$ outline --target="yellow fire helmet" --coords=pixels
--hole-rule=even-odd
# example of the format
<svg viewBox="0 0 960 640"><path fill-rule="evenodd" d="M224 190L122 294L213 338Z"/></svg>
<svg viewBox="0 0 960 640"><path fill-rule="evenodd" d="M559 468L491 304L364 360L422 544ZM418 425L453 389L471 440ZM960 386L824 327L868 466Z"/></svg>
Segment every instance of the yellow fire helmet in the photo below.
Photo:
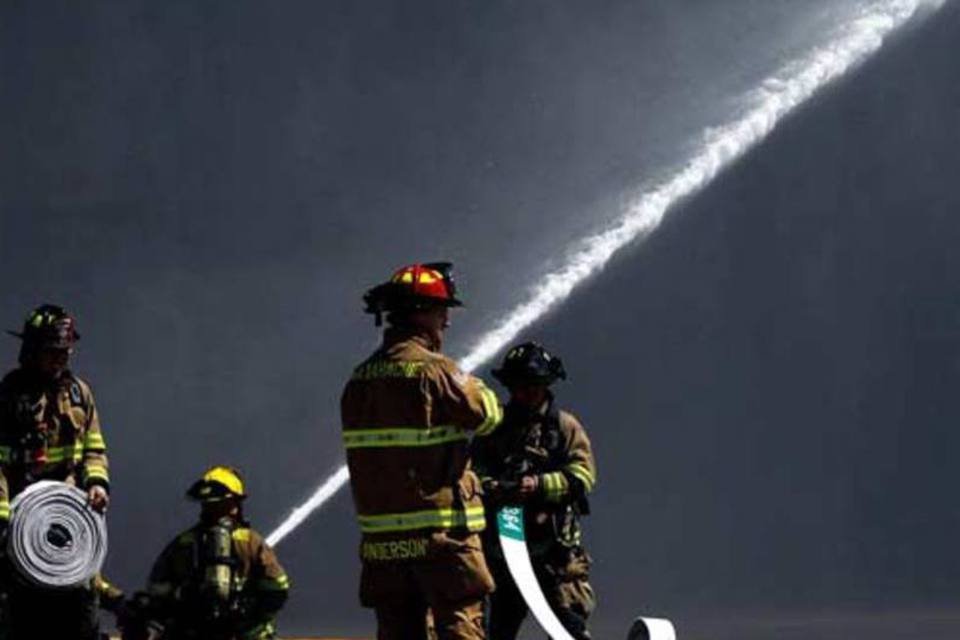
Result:
<svg viewBox="0 0 960 640"><path fill-rule="evenodd" d="M238 471L231 467L219 465L212 467L205 472L201 479L194 483L186 493L189 498L203 502L223 500L229 498L238 498L243 499L247 497L243 481Z"/></svg>

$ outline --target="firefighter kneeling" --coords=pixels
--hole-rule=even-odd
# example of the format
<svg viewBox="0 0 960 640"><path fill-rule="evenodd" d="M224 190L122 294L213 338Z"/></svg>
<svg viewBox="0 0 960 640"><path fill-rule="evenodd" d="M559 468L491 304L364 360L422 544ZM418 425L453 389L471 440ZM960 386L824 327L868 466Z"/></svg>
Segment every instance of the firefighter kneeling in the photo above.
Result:
<svg viewBox="0 0 960 640"><path fill-rule="evenodd" d="M505 504L524 504L524 529L535 572L542 591L565 628L578 640L590 639L586 621L595 606L595 597L588 580L590 560L582 545L579 517L588 512L587 495L594 487L596 471L590 443L583 427L573 415L557 409L549 385L566 377L562 362L536 343L526 343L510 349L501 367L492 374L509 389L510 395L502 426L491 437L473 442L473 459L483 483L488 516ZM497 538L495 521L486 528L484 550L498 588L490 597L488 635L491 640L514 640L527 613L527 606L509 574Z"/></svg>
<svg viewBox="0 0 960 640"><path fill-rule="evenodd" d="M128 606L122 621L124 640L200 640L268 640L276 637L274 618L288 597L289 582L273 551L260 534L250 528L243 518L242 503L246 496L243 482L235 470L221 465L210 469L189 489L187 496L201 503L200 522L174 539L164 550L154 564L145 594L138 594Z"/></svg>

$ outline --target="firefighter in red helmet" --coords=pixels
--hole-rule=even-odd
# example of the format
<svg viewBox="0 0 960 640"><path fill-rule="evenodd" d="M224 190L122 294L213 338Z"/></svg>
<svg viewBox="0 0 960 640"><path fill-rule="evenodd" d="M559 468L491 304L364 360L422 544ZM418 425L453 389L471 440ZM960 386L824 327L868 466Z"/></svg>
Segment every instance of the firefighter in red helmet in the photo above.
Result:
<svg viewBox="0 0 960 640"><path fill-rule="evenodd" d="M344 390L341 405L343 435L354 500L362 536L360 548L361 566L360 603L376 611L379 640L422 640L426 638L428 613L440 640L481 640L484 636L482 613L484 596L494 588L477 533L486 526L478 479L471 469L467 446L471 436L483 437L495 431L503 415L495 394L478 378L467 374L441 352L444 334L449 324L449 309L460 305L449 263L412 264L396 271L390 280L369 290L364 297L367 312L376 316L378 326L385 314L387 323L382 345L355 369Z"/></svg>

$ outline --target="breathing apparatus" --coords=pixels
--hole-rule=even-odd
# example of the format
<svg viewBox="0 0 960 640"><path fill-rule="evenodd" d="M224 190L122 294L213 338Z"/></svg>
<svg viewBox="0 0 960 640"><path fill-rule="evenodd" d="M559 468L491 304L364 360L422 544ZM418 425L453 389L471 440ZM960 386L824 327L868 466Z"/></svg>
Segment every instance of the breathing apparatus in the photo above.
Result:
<svg viewBox="0 0 960 640"><path fill-rule="evenodd" d="M213 618L220 618L230 614L237 604L234 597L236 593L236 559L233 552L233 536L243 516L239 513L235 516L224 514L213 523L201 529L197 548L195 569L199 578L198 588L201 599L206 603ZM188 497L205 505L231 500L241 503L247 496L244 484L239 472L230 467L220 465L209 468L200 479L191 486L187 493Z"/></svg>
<svg viewBox="0 0 960 640"><path fill-rule="evenodd" d="M200 538L199 553L199 568L203 574L200 589L201 595L207 602L215 605L212 611L225 612L231 607L234 594L234 575L236 564L232 549L232 537L236 524L232 517L223 517L212 526L203 531Z"/></svg>

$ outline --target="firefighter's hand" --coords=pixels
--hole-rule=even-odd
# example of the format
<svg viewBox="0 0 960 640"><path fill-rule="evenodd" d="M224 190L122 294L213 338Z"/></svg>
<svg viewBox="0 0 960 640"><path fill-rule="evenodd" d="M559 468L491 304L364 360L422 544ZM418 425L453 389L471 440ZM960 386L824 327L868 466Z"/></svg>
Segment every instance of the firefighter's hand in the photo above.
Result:
<svg viewBox="0 0 960 640"><path fill-rule="evenodd" d="M503 501L504 491L501 483L498 481L491 478L484 478L481 483L482 490L485 500L493 504L497 504Z"/></svg>
<svg viewBox="0 0 960 640"><path fill-rule="evenodd" d="M154 622L149 622L144 630L144 640L161 640L164 635L164 627L158 623Z"/></svg>
<svg viewBox="0 0 960 640"><path fill-rule="evenodd" d="M525 475L520 480L517 487L517 495L522 500L526 500L532 497L538 493L540 484L538 475Z"/></svg>
<svg viewBox="0 0 960 640"><path fill-rule="evenodd" d="M99 513L105 513L109 504L109 494L103 486L95 484L88 489L88 502L93 509Z"/></svg>

